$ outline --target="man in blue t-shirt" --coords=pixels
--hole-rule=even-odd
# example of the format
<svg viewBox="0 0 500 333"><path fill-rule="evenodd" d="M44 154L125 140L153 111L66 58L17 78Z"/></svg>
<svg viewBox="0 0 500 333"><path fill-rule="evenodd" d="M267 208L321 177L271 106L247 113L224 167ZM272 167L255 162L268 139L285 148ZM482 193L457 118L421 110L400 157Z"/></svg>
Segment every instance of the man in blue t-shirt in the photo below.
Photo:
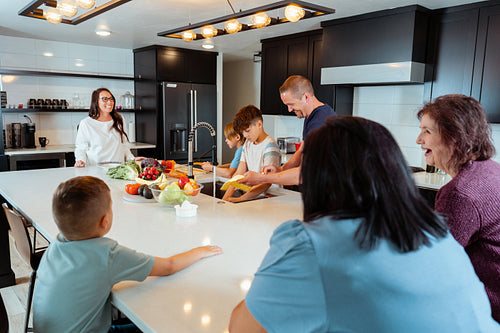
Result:
<svg viewBox="0 0 500 333"><path fill-rule="evenodd" d="M252 171L245 173L245 178L238 182L252 186L264 183L271 183L283 185L295 185L299 184L300 169L302 153L303 142L307 137L310 132L324 124L326 118L336 114L334 110L328 105L321 102L315 97L313 87L311 83L307 78L298 75L294 75L289 77L279 89L281 98L283 102L288 108L288 112L294 112L298 118L305 118L302 136L302 141L299 149L294 154L287 163L278 168L271 166L267 166L263 167L260 174Z"/></svg>

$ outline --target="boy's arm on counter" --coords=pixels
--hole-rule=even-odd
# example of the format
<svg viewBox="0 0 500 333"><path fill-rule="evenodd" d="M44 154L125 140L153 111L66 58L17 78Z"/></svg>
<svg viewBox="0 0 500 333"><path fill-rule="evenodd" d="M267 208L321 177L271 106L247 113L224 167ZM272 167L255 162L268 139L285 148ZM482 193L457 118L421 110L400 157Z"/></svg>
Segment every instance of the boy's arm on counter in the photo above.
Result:
<svg viewBox="0 0 500 333"><path fill-rule="evenodd" d="M268 183L264 184L262 184L252 187L252 189L241 196L237 198L232 197L228 199L228 201L235 202L239 202L251 200L257 197L262 193L266 191L272 184Z"/></svg>
<svg viewBox="0 0 500 333"><path fill-rule="evenodd" d="M198 247L182 253L177 254L173 256L167 258L155 257L155 261L152 269L149 275L152 276L161 276L170 275L175 273L193 264L199 260L207 257L217 255L223 253L221 248L217 246L208 245L206 246Z"/></svg>

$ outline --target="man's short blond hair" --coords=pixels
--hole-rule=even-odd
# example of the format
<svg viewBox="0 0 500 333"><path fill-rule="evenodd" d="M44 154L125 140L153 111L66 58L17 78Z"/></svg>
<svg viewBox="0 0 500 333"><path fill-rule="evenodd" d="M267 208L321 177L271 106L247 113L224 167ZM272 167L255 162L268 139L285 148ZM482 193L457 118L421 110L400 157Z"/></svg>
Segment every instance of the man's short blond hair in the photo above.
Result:
<svg viewBox="0 0 500 333"><path fill-rule="evenodd" d="M109 212L111 205L110 189L101 179L89 176L82 176L73 178L60 184L57 188L53 196L52 206L53 216L58 228L64 237L69 240L76 240L87 239L92 235L103 216Z"/></svg>
<svg viewBox="0 0 500 333"><path fill-rule="evenodd" d="M304 93L308 93L309 95L314 96L314 90L312 85L310 81L306 78L302 76L298 75L293 75L286 79L282 86L279 89L280 94L287 92L291 94L295 98L300 99Z"/></svg>

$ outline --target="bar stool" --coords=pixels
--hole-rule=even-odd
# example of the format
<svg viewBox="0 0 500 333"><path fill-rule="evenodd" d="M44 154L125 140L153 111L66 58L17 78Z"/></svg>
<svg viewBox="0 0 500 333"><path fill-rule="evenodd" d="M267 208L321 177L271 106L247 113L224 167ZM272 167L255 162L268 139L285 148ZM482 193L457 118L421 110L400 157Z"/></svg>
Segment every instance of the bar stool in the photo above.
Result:
<svg viewBox="0 0 500 333"><path fill-rule="evenodd" d="M41 259L46 247L36 248L36 231L35 229L33 243L29 233L28 228L33 227L25 218L25 217L15 210L8 207L6 203L3 203L2 205L9 224L17 251L21 257L32 269L28 294L26 315L25 322L25 332L31 332L32 330L28 329L29 317L30 316L34 287L36 279L36 273Z"/></svg>

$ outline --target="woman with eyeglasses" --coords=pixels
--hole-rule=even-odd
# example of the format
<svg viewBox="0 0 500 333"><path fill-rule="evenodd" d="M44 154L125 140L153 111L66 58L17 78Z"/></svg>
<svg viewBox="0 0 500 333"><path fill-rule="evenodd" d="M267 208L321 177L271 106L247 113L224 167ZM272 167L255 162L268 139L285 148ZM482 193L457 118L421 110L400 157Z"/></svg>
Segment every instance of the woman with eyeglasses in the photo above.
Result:
<svg viewBox="0 0 500 333"><path fill-rule="evenodd" d="M89 117L87 117L80 122L75 144L75 167L84 167L87 165L96 165L101 162L113 161L116 162L124 162L135 158L129 148L129 142L128 137L124 130L123 121L123 117L115 110L115 98L107 88L99 88L92 93Z"/></svg>

